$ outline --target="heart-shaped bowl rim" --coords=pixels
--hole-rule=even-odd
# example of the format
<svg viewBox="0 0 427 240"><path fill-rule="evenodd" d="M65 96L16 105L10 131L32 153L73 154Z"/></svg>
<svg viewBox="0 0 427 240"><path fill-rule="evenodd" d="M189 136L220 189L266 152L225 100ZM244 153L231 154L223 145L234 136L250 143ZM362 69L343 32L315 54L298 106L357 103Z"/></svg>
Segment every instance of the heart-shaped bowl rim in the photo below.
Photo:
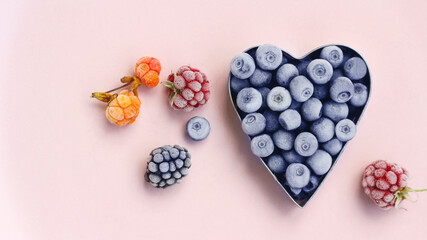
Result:
<svg viewBox="0 0 427 240"><path fill-rule="evenodd" d="M365 59L356 51L352 48L344 45L338 44L329 44L317 48L311 51L307 54L300 58L296 58L291 55L285 51L281 48L280 48L284 56L288 59L296 60L301 62L307 57L312 54L326 47L331 46L335 46L339 47L344 50L349 50L353 52L357 56L363 59L367 67L367 75L368 77L366 86L368 87L368 98L359 115L354 122L357 126L362 116L365 111L371 95L371 91L372 85L371 76L368 65ZM275 175L269 168L265 162L259 156L258 158L263 164L270 173L275 180L286 193L295 204L301 208L303 208L308 202L315 194L318 190L326 178L330 173L337 162L342 153L343 153L348 142L344 142L342 148L339 153L335 157L331 166L327 173L322 177L316 189L307 198L300 200L295 200L292 196L280 182ZM241 118L239 112L234 103L233 96L230 85L232 76L231 71L229 73L228 86L229 96L234 109L241 123ZM262 45L258 45L247 49L243 53L247 53L257 48ZM251 139L247 134L247 136L251 141Z"/></svg>

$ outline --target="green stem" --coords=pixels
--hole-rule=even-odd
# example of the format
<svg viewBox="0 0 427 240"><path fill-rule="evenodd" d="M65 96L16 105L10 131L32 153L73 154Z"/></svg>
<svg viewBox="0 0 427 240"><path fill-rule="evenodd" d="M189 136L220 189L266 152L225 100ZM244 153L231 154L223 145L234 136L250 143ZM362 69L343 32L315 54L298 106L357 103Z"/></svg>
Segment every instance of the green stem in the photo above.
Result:
<svg viewBox="0 0 427 240"><path fill-rule="evenodd" d="M414 190L414 192L420 192L427 191L427 189L417 189L419 190Z"/></svg>

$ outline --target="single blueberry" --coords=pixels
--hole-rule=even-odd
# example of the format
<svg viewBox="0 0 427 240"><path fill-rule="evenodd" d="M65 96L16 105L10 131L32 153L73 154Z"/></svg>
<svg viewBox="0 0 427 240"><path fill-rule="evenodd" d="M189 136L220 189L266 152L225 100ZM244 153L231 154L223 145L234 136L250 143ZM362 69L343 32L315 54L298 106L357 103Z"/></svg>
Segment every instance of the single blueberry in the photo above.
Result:
<svg viewBox="0 0 427 240"><path fill-rule="evenodd" d="M327 61L323 59L316 59L312 61L311 61L309 65L307 67L307 72L309 76L313 81L314 83L319 84L324 84L328 82L331 78L333 73L333 68L331 64Z"/></svg>
<svg viewBox="0 0 427 240"><path fill-rule="evenodd" d="M274 111L282 111L288 108L291 104L292 100L291 96L289 92L286 88L278 86L276 87L275 87L268 93L267 98L267 104L270 109Z"/></svg>
<svg viewBox="0 0 427 240"><path fill-rule="evenodd" d="M292 64L284 64L277 70L276 75L276 80L278 84L284 87L288 87L291 80L295 77L299 75L299 72L297 68Z"/></svg>
<svg viewBox="0 0 427 240"><path fill-rule="evenodd" d="M356 126L353 121L352 121L349 119L343 119L336 124L335 131L336 136L338 139L339 140L345 142L350 140L355 137L356 131Z"/></svg>
<svg viewBox="0 0 427 240"><path fill-rule="evenodd" d="M242 79L246 79L248 78L254 73L255 69L255 62L254 60L249 54L245 53L241 53L237 55L231 60L230 66L231 72L235 77Z"/></svg>
<svg viewBox="0 0 427 240"><path fill-rule="evenodd" d="M342 50L339 47L335 46L328 46L324 48L323 48L320 54L320 58L327 60L332 66L334 68L336 68L340 66L343 61L343 57L344 57Z"/></svg>
<svg viewBox="0 0 427 240"><path fill-rule="evenodd" d="M332 81L330 87L330 98L334 101L338 103L344 103L350 100L354 94L354 86L351 80L345 77L339 77L333 80Z"/></svg>
<svg viewBox="0 0 427 240"><path fill-rule="evenodd" d="M258 91L261 93L262 97L262 104L259 110L257 111L262 111L266 109L267 107L267 98L268 94L270 91L270 89L266 87L263 87L258 89Z"/></svg>
<svg viewBox="0 0 427 240"><path fill-rule="evenodd" d="M348 117L349 111L348 105L345 103L338 103L331 101L327 101L323 106L323 115L329 118L335 122L337 122Z"/></svg>
<svg viewBox="0 0 427 240"><path fill-rule="evenodd" d="M296 101L292 101L292 102L288 109L292 109L296 110L300 108L302 104L301 102Z"/></svg>
<svg viewBox="0 0 427 240"><path fill-rule="evenodd" d="M299 102L303 102L307 100L312 96L314 89L314 87L312 83L304 76L300 75L292 79L289 85L290 92L292 96L293 100L295 100Z"/></svg>
<svg viewBox="0 0 427 240"><path fill-rule="evenodd" d="M310 98L310 99L303 103L301 108L301 112L303 117L306 121L314 121L320 118L322 114L322 103L319 99L315 98Z"/></svg>
<svg viewBox="0 0 427 240"><path fill-rule="evenodd" d="M316 138L312 133L307 132L303 132L299 134L298 134L296 138L295 137L294 147L295 151L300 155L304 157L306 157L310 156L314 154L318 148L318 142Z"/></svg>
<svg viewBox="0 0 427 240"><path fill-rule="evenodd" d="M294 188L290 187L290 189L293 195L295 196L300 194L302 190L302 188Z"/></svg>
<svg viewBox="0 0 427 240"><path fill-rule="evenodd" d="M297 111L293 109L288 109L284 111L279 115L279 122L282 127L286 130L293 130L297 128L301 125L301 117L298 111Z"/></svg>
<svg viewBox="0 0 427 240"><path fill-rule="evenodd" d="M306 186L309 182L310 175L310 171L304 164L298 163L292 163L287 167L285 177L286 175L286 180L288 184L291 188L302 188Z"/></svg>
<svg viewBox="0 0 427 240"><path fill-rule="evenodd" d="M332 165L332 158L329 153L325 152L327 151L321 150L319 149L311 156L307 159L306 163L308 164L315 174L319 175L323 175L327 173L331 167Z"/></svg>
<svg viewBox="0 0 427 240"><path fill-rule="evenodd" d="M273 153L274 149L274 144L270 136L266 134L264 134L253 138L251 141L251 149L253 154L259 157L267 157L271 155Z"/></svg>
<svg viewBox="0 0 427 240"><path fill-rule="evenodd" d="M268 85L271 81L272 77L272 73L267 71L266 71L256 68L254 72L251 77L249 77L250 84L255 87L264 87Z"/></svg>
<svg viewBox="0 0 427 240"><path fill-rule="evenodd" d="M292 150L290 151L282 151L282 155L286 162L289 163L303 163L304 161L304 157L303 157L296 152L297 151Z"/></svg>
<svg viewBox="0 0 427 240"><path fill-rule="evenodd" d="M186 132L189 137L193 140L198 141L205 139L209 134L210 132L210 124L208 120L206 118L198 116L195 116L188 121L186 125Z"/></svg>
<svg viewBox="0 0 427 240"><path fill-rule="evenodd" d="M258 113L251 113L247 115L244 118L241 123L243 131L244 132L248 135L251 136L257 135L261 133L265 130L266 124L266 120L264 116L262 114Z"/></svg>
<svg viewBox="0 0 427 240"><path fill-rule="evenodd" d="M364 84L360 83L355 83L354 86L354 95L350 100L351 105L356 106L354 107L359 107L363 106L367 102L368 96L368 90L366 86Z"/></svg>
<svg viewBox="0 0 427 240"><path fill-rule="evenodd" d="M334 138L329 141L323 144L322 148L326 151L332 156L334 156L338 154L341 150L343 145L341 141L336 138Z"/></svg>
<svg viewBox="0 0 427 240"><path fill-rule="evenodd" d="M316 137L319 143L322 143L326 142L330 140L334 137L335 131L335 126L333 122L333 121L328 118L324 117L322 117L316 121L311 125L310 130Z"/></svg>
<svg viewBox="0 0 427 240"><path fill-rule="evenodd" d="M352 80L359 80L363 78L367 73L367 67L365 62L359 57L352 57L345 62L344 67L344 71L346 76Z"/></svg>
<svg viewBox="0 0 427 240"><path fill-rule="evenodd" d="M262 96L260 92L254 88L243 88L237 95L236 101L237 105L241 111L248 113L251 113L256 111L261 107L262 103Z"/></svg>
<svg viewBox="0 0 427 240"><path fill-rule="evenodd" d="M256 51L256 61L259 67L264 70L274 70L279 67L279 66L282 62L283 56L281 49L273 45L269 44L266 44L259 46Z"/></svg>
<svg viewBox="0 0 427 240"><path fill-rule="evenodd" d="M294 144L295 137L293 133L287 131L281 130L277 130L272 136L273 141L276 147L277 147L280 149L285 150L287 151L292 149Z"/></svg>
<svg viewBox="0 0 427 240"><path fill-rule="evenodd" d="M230 81L230 86L233 92L238 92L244 88L250 87L250 84L248 79L240 79L236 77L233 76Z"/></svg>
<svg viewBox="0 0 427 240"><path fill-rule="evenodd" d="M278 115L277 113L270 110L266 110L265 112L264 110L263 116L265 117L266 121L266 126L265 131L268 132L273 132L280 128L278 117Z"/></svg>
<svg viewBox="0 0 427 240"><path fill-rule="evenodd" d="M314 88L313 97L321 100L325 99L329 97L329 85L327 84L317 84L313 86L315 87Z"/></svg>
<svg viewBox="0 0 427 240"><path fill-rule="evenodd" d="M279 155L277 154L275 154L268 157L267 161L267 165L272 172L277 174L280 173L284 172L286 169L286 163L283 158Z"/></svg>
<svg viewBox="0 0 427 240"><path fill-rule="evenodd" d="M317 176L313 175L311 175L309 181L310 182L306 185L307 186L303 188L303 191L309 193L313 191L317 188L319 184L319 180Z"/></svg>

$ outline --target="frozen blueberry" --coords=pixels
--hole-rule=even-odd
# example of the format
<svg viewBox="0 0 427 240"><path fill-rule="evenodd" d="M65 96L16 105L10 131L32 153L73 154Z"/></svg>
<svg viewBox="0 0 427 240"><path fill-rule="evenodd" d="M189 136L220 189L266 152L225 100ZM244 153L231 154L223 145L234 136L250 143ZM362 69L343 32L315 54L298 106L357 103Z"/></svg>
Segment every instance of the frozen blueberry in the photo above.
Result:
<svg viewBox="0 0 427 240"><path fill-rule="evenodd" d="M349 113L349 109L347 104L345 103L338 103L331 101L327 101L323 106L323 115L329 118L335 122L337 122L347 117Z"/></svg>
<svg viewBox="0 0 427 240"><path fill-rule="evenodd" d="M293 101L292 102L288 109L292 109L296 110L300 108L302 104L301 102Z"/></svg>
<svg viewBox="0 0 427 240"><path fill-rule="evenodd" d="M315 98L310 98L310 99L303 103L301 109L301 113L303 118L307 121L314 121L320 118L322 114L322 103L319 99Z"/></svg>
<svg viewBox="0 0 427 240"><path fill-rule="evenodd" d="M248 79L240 79L236 77L233 76L230 81L230 86L232 90L233 91L237 93L238 92L244 88L250 87L250 84Z"/></svg>
<svg viewBox="0 0 427 240"><path fill-rule="evenodd" d="M293 188L302 188L306 186L309 182L310 175L310 171L304 164L298 163L293 163L288 166L286 170L286 180L290 187Z"/></svg>
<svg viewBox="0 0 427 240"><path fill-rule="evenodd" d="M275 154L268 157L267 161L267 165L272 172L277 174L280 173L284 172L286 169L286 165L287 165L283 158L279 155L277 154Z"/></svg>
<svg viewBox="0 0 427 240"><path fill-rule="evenodd" d="M264 116L262 114L258 113L253 113L246 115L246 116L242 121L241 123L243 131L244 132L248 135L251 136L257 135L263 132L266 126L266 120Z"/></svg>
<svg viewBox="0 0 427 240"><path fill-rule="evenodd" d="M192 140L199 141L204 139L209 135L210 131L210 124L208 120L206 118L198 116L195 116L188 121L186 125L186 132L187 134Z"/></svg>
<svg viewBox="0 0 427 240"><path fill-rule="evenodd" d="M367 67L365 62L359 57L352 57L345 62L344 67L344 71L346 76L352 80L359 80L363 78L367 73Z"/></svg>
<svg viewBox="0 0 427 240"><path fill-rule="evenodd" d="M279 124L278 115L277 113L270 110L266 110L263 114L266 120L266 126L265 131L268 132L273 132L277 130L280 126Z"/></svg>
<svg viewBox="0 0 427 240"><path fill-rule="evenodd" d="M273 45L269 44L265 44L260 46L259 46L257 50L256 51L256 61L259 67L264 70L274 70L279 67L279 66L282 62L283 56L281 49Z"/></svg>
<svg viewBox="0 0 427 240"><path fill-rule="evenodd" d="M284 64L277 70L276 75L276 80L278 84L284 87L288 87L291 80L295 77L299 75L299 72L297 68L292 64Z"/></svg>
<svg viewBox="0 0 427 240"><path fill-rule="evenodd" d="M368 94L368 90L366 86L364 84L360 83L355 83L354 86L354 94L352 98L350 100L351 105L356 106L354 107L359 107L363 106L367 102Z"/></svg>
<svg viewBox="0 0 427 240"><path fill-rule="evenodd" d="M260 92L254 88L243 88L237 95L236 101L238 106L240 110L247 113L251 113L256 111L261 107L262 103L262 96Z"/></svg>
<svg viewBox="0 0 427 240"><path fill-rule="evenodd" d="M339 77L333 80L332 81L330 87L330 98L334 101L338 103L344 103L350 100L354 94L354 86L351 80L345 77Z"/></svg>
<svg viewBox="0 0 427 240"><path fill-rule="evenodd" d="M293 100L295 100L299 102L303 102L307 100L312 96L314 89L314 87L312 83L304 76L300 75L292 79L289 85L290 92L292 96Z"/></svg>
<svg viewBox="0 0 427 240"><path fill-rule="evenodd" d="M266 71L256 68L254 72L250 78L249 76L249 80L253 87L264 87L268 85L271 81L272 77L272 73L267 71Z"/></svg>
<svg viewBox="0 0 427 240"><path fill-rule="evenodd" d="M331 155L334 156L338 154L341 150L343 145L341 141L336 138L334 138L329 141L323 144L322 148L326 151Z"/></svg>
<svg viewBox="0 0 427 240"><path fill-rule="evenodd" d="M248 78L254 73L255 69L255 62L253 58L248 54L246 53L240 53L233 58L230 65L231 73L236 77L242 79L246 79Z"/></svg>
<svg viewBox="0 0 427 240"><path fill-rule="evenodd" d="M327 60L332 66L334 68L336 68L340 66L343 61L343 57L344 57L342 50L339 47L335 46L328 46L324 48L323 48L320 54L320 58Z"/></svg>
<svg viewBox="0 0 427 240"><path fill-rule="evenodd" d="M329 98L329 88L328 84L317 84L313 86L315 87L314 88L313 97L321 100L326 99L328 96Z"/></svg>
<svg viewBox="0 0 427 240"><path fill-rule="evenodd" d="M293 150L289 151L282 151L282 155L283 157L287 163L303 163L304 161L304 157L303 157Z"/></svg>
<svg viewBox="0 0 427 240"><path fill-rule="evenodd" d="M258 91L261 93L262 97L262 104L259 110L257 111L262 111L266 109L267 107L267 98L268 94L270 91L270 89L266 87L263 87L258 89Z"/></svg>
<svg viewBox="0 0 427 240"><path fill-rule="evenodd" d="M279 115L279 122L282 127L286 130L293 130L297 128L301 125L301 117L298 111L297 111L293 109L288 109L284 111Z"/></svg>
<svg viewBox="0 0 427 240"><path fill-rule="evenodd" d="M272 135L273 141L276 147L281 148L279 149L285 150L287 151L292 149L293 147L294 142L295 138L294 134L290 132L282 130L278 130Z"/></svg>
<svg viewBox="0 0 427 240"><path fill-rule="evenodd" d="M314 154L318 148L318 142L316 138L312 133L306 132L302 132L295 138L294 147L295 151L300 155L304 157L306 157L310 156Z"/></svg>
<svg viewBox="0 0 427 240"><path fill-rule="evenodd" d="M312 60L303 60L305 61L301 61L298 65L297 68L299 72L300 76L301 75L307 76L308 75L307 72L307 68L311 61Z"/></svg>
<svg viewBox="0 0 427 240"><path fill-rule="evenodd" d="M350 140L355 136L356 132L356 125L349 119L343 119L336 124L335 131L336 136L338 139L339 140L345 142Z"/></svg>
<svg viewBox="0 0 427 240"><path fill-rule="evenodd" d="M264 134L253 138L251 141L251 149L253 154L259 157L267 157L271 155L273 153L274 149L274 144L270 136L266 134Z"/></svg>
<svg viewBox="0 0 427 240"><path fill-rule="evenodd" d="M331 64L327 61L323 59L316 59L312 61L311 61L309 65L307 67L307 72L310 77L313 81L314 83L319 84L324 84L328 82L331 78L333 73L333 68Z"/></svg>
<svg viewBox="0 0 427 240"><path fill-rule="evenodd" d="M335 126L332 120L328 119L329 118L322 117L316 121L311 125L310 130L316 137L319 143L323 143L328 141L332 139L334 137L335 131Z"/></svg>
<svg viewBox="0 0 427 240"><path fill-rule="evenodd" d="M319 180L317 176L313 175L311 175L309 181L310 182L306 185L307 186L303 188L303 191L309 193L313 191L317 188L319 184Z"/></svg>
<svg viewBox="0 0 427 240"><path fill-rule="evenodd" d="M307 159L306 163L308 164L315 174L319 175L323 175L328 172L331 167L332 163L332 158L329 153L323 150L317 150L314 154Z"/></svg>
<svg viewBox="0 0 427 240"><path fill-rule="evenodd" d="M286 88L278 86L279 87L275 87L268 93L267 98L267 104L270 109L274 111L282 111L288 108L291 104L292 100L291 96L289 92Z"/></svg>

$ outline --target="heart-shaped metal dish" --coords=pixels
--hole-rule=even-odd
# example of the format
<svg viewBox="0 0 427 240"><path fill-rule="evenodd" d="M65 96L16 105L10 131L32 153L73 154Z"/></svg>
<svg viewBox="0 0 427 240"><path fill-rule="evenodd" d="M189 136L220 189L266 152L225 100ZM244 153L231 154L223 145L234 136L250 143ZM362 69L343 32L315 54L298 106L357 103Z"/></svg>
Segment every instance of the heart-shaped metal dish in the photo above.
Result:
<svg viewBox="0 0 427 240"><path fill-rule="evenodd" d="M285 178L283 174L277 174L273 173L266 163L267 158L259 158L264 165L276 181L294 202L301 208L305 206L308 201L312 198L314 194L319 188L336 163L341 154L344 150L348 142L343 142L342 148L336 156L332 156L332 164L327 173L318 178L318 185L312 192L306 193L304 192L298 196L293 195L290 189L286 184ZM323 48L330 46L336 46L341 49L345 57L347 57L341 65L344 65L345 60L352 57L359 57L366 62L360 54L351 48L343 45L325 45L327 46L320 47L314 50L305 56L299 59L294 57L281 49L283 56L287 61L285 62L297 65L307 63L312 60L318 59ZM361 107L354 107L349 104L349 113L347 117L357 125L365 109L371 94L371 79L369 69L366 63L367 73L363 78L353 82L358 82L364 84L367 88L368 95L366 103ZM236 105L237 92L233 91L231 87L231 80L233 76L230 71L228 85L230 98L234 108L241 122L247 114L239 109ZM267 87L271 89L276 86L279 86L275 78L275 72L277 69L272 71L273 78ZM255 59L255 52L259 46L256 46L244 51ZM275 152L281 150L275 147ZM251 139L254 137L247 136Z"/></svg>

